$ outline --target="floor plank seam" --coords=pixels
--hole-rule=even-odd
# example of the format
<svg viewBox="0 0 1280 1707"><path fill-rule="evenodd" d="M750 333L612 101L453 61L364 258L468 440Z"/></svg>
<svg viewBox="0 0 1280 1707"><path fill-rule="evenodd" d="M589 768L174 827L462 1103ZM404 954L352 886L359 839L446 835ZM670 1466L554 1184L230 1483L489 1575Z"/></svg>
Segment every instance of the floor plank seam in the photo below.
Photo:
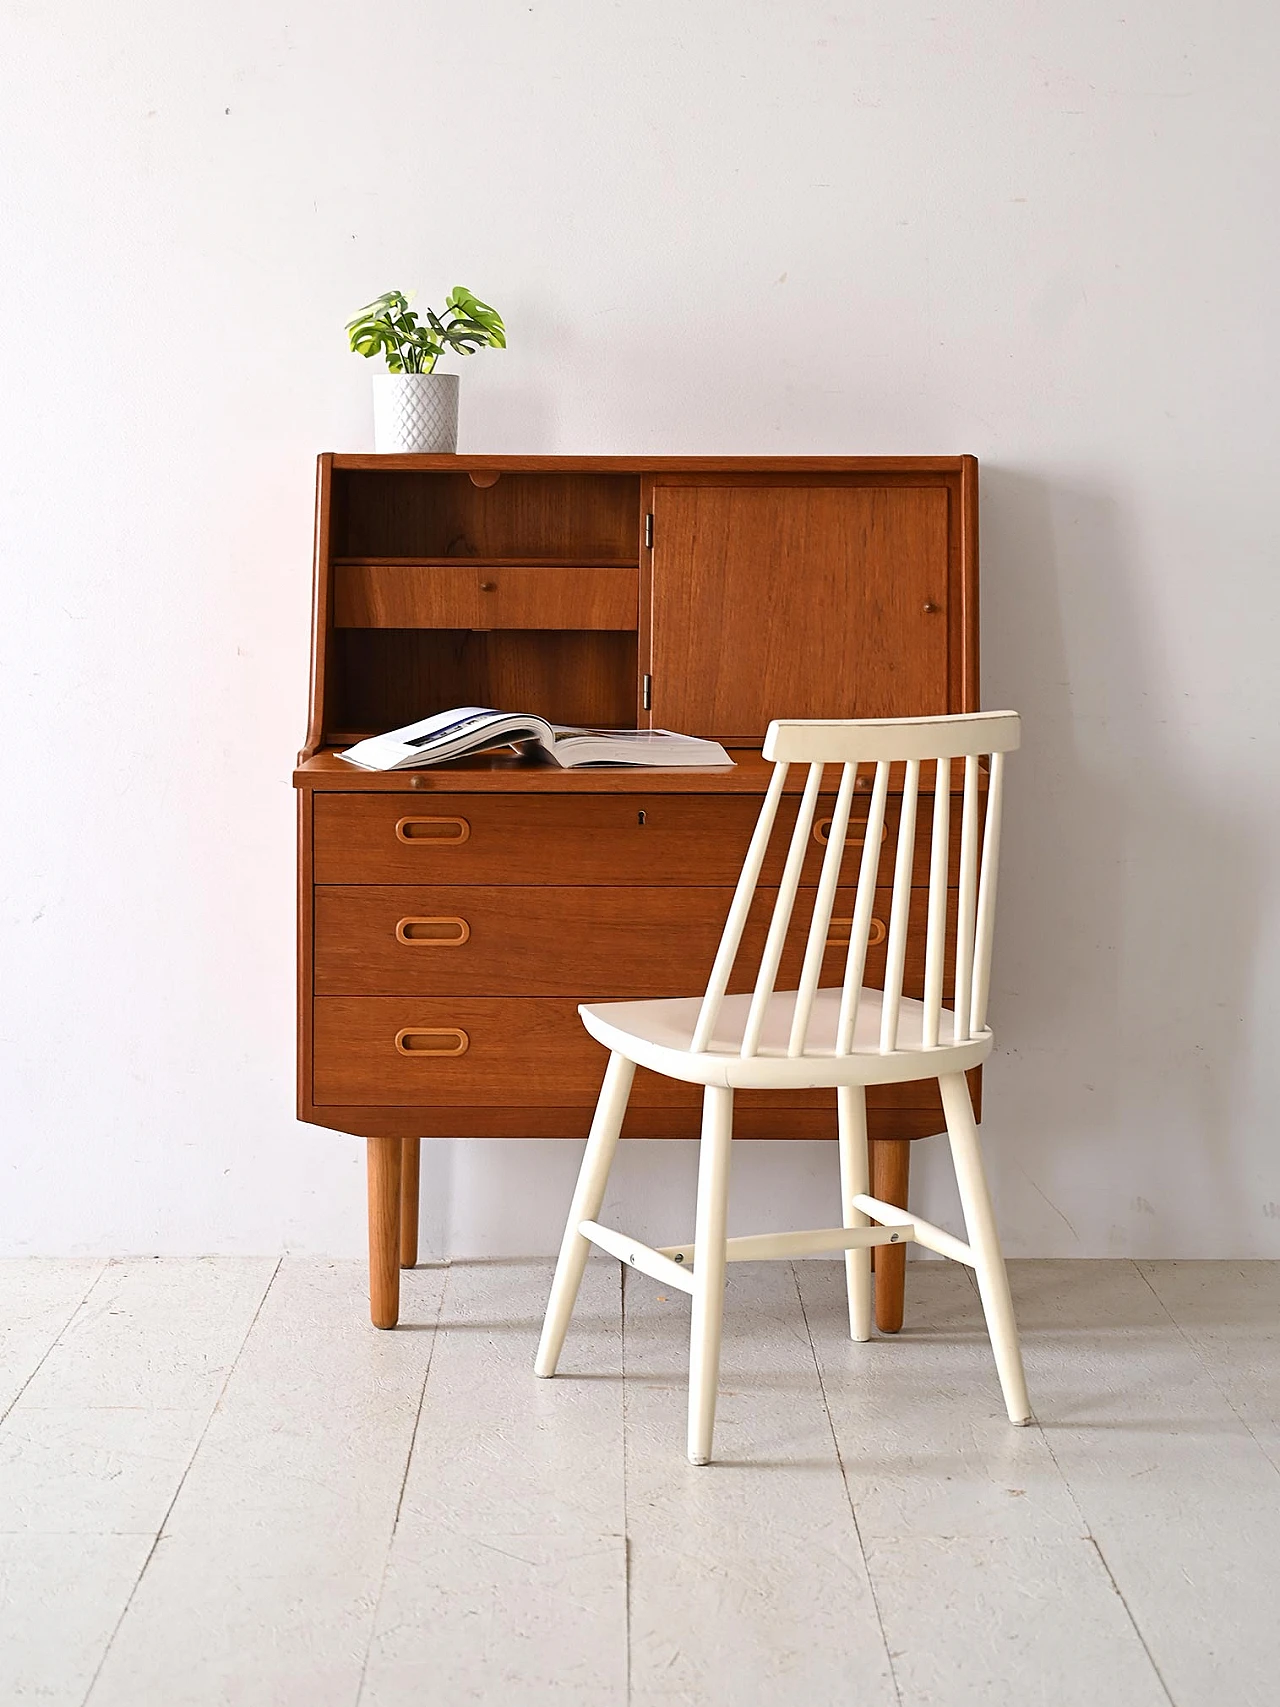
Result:
<svg viewBox="0 0 1280 1707"><path fill-rule="evenodd" d="M82 1295L56 1333L47 1348L21 1385L10 1403L0 1415L1 1427L19 1402L23 1394L35 1378L81 1312L111 1264L103 1260Z"/></svg>
<svg viewBox="0 0 1280 1707"><path fill-rule="evenodd" d="M386 1588L392 1552L400 1522L413 1456L417 1442L443 1309L452 1276L452 1264L447 1259L444 1264L444 1279L438 1298L417 1405L386 1548L354 1702L354 1707L359 1707L364 1698L370 1661L378 1630L381 1608Z"/></svg>
<svg viewBox="0 0 1280 1707"><path fill-rule="evenodd" d="M1059 1461L1049 1434L1036 1414L1032 1400L1032 1424L1045 1448L1060 1478L1079 1519L1083 1539L1093 1548L1122 1607L1132 1629L1146 1656L1163 1694L1171 1707L1177 1707L1145 1636L1136 1619L1095 1536L1070 1480Z"/></svg>
<svg viewBox="0 0 1280 1707"><path fill-rule="evenodd" d="M1240 1412L1220 1380L1196 1343L1176 1319L1143 1269L1140 1262L1135 1262L1134 1267L1170 1323L1190 1350L1212 1385L1273 1469L1280 1475L1280 1464L1273 1456L1267 1445L1255 1434L1247 1419Z"/></svg>
<svg viewBox="0 0 1280 1707"><path fill-rule="evenodd" d="M804 1323L827 1422L851 1519L856 1542L863 1564L896 1702L902 1707L903 1696L885 1626L879 1597L862 1537L856 1509L843 1456L831 1411L820 1359L818 1355L794 1263L789 1263L788 1268L792 1278Z"/></svg>
<svg viewBox="0 0 1280 1707"><path fill-rule="evenodd" d="M284 1261L281 1256L275 1263L219 1390L212 1403L149 1548L105 1644L101 1655L82 1699L82 1707L88 1707L121 1628L155 1555L166 1526L206 1437L250 1336L257 1323Z"/></svg>
<svg viewBox="0 0 1280 1707"><path fill-rule="evenodd" d="M1122 1607L1145 1653L1154 1675L1170 1707L1177 1707L1169 1687L1133 1612L1128 1603L1097 1539L1090 1533L1087 1537L1088 1542L1093 1548Z"/></svg>

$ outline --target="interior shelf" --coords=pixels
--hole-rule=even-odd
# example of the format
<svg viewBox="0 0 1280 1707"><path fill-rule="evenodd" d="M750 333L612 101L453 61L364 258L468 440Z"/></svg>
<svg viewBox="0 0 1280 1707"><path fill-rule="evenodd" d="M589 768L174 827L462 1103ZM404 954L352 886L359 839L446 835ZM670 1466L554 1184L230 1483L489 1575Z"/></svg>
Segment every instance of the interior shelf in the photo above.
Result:
<svg viewBox="0 0 1280 1707"><path fill-rule="evenodd" d="M392 556L346 556L333 558L335 566L350 567L431 567L452 568L469 567L495 569L503 568L560 569L637 569L637 556L617 558L553 556L541 557L526 555L504 557L487 554L455 554L441 556L411 554Z"/></svg>

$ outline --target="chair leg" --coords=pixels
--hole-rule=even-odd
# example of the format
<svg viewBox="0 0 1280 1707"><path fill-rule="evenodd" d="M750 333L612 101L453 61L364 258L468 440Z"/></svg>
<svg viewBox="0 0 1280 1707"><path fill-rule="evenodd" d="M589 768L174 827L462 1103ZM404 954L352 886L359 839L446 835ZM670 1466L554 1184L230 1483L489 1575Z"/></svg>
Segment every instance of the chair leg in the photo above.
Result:
<svg viewBox="0 0 1280 1707"><path fill-rule="evenodd" d="M400 1232L402 1139L397 1137L372 1137L367 1140L368 1235L369 1249L370 1315L375 1327L393 1329L398 1323L400 1276Z"/></svg>
<svg viewBox="0 0 1280 1707"><path fill-rule="evenodd" d="M732 1131L733 1091L709 1086L705 1090L696 1206L687 1451L691 1463L704 1466L710 1462L718 1387L726 1260L726 1229Z"/></svg>
<svg viewBox="0 0 1280 1707"><path fill-rule="evenodd" d="M865 1088L861 1086L837 1087L837 1102L842 1212L842 1223L846 1228L869 1225L869 1216L851 1206L855 1195L869 1193L870 1187ZM845 1261L851 1339L862 1342L871 1339L871 1249L846 1252Z"/></svg>
<svg viewBox="0 0 1280 1707"><path fill-rule="evenodd" d="M400 1265L402 1269L414 1269L418 1260L420 1179L420 1137L407 1137L402 1140L402 1157L400 1203Z"/></svg>
<svg viewBox="0 0 1280 1707"><path fill-rule="evenodd" d="M1003 1395L1011 1422L1020 1426L1032 1420L1010 1291L981 1154L981 1149L967 1084L963 1073L943 1076L939 1081L950 1144L969 1242L975 1257L976 1275Z"/></svg>
<svg viewBox="0 0 1280 1707"><path fill-rule="evenodd" d="M903 1326L906 1264L906 1244L878 1246L875 1252L875 1316L877 1328L883 1333L897 1333ZM906 1139L878 1139L871 1146L873 1183L872 1194L882 1201L903 1209L907 1208L910 1162L910 1141Z"/></svg>
<svg viewBox="0 0 1280 1707"><path fill-rule="evenodd" d="M581 1222L598 1218L628 1102L636 1065L616 1052L610 1055L577 1181L548 1302L541 1338L534 1366L536 1375L549 1378L555 1373L591 1246L578 1230Z"/></svg>

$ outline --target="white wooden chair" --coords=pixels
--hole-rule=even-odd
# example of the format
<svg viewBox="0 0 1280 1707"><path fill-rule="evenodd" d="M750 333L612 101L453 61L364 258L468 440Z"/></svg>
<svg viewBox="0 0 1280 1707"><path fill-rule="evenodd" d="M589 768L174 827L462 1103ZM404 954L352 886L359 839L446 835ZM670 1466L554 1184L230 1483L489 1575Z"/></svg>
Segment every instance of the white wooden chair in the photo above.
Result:
<svg viewBox="0 0 1280 1707"><path fill-rule="evenodd" d="M591 1243L693 1298L687 1455L695 1465L710 1462L717 1393L725 1263L845 1251L851 1336L856 1342L871 1339L871 1246L911 1240L974 1268L1009 1418L1025 1425L1030 1413L1015 1322L965 1072L986 1059L994 1041L986 1019L998 857L1004 754L1019 746L1020 719L1013 712L865 721L785 720L770 724L763 753L775 766L703 997L581 1006L586 1029L611 1051L562 1242L535 1367L538 1376L554 1375ZM727 1239L726 1218L734 1090L824 1088L836 1090L843 1227ZM656 1250L597 1222L637 1065L705 1088L693 1242ZM938 1078L969 1242L869 1195L865 1086ZM726 994L792 762L810 766L752 994ZM842 986L819 988L859 764L876 764ZM774 990L827 763L843 766L796 991ZM902 995L922 764L933 787L923 1001ZM892 765L904 766L883 990L862 987ZM955 931L947 929L952 762L964 759ZM948 936L955 943L951 1006L943 1005Z"/></svg>

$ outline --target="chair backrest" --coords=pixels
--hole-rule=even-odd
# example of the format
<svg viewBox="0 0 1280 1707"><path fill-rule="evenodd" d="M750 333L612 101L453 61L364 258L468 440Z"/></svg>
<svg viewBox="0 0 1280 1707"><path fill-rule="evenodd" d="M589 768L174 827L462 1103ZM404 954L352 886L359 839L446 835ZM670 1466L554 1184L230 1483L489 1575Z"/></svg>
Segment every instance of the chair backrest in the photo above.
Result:
<svg viewBox="0 0 1280 1707"><path fill-rule="evenodd" d="M789 931L826 765L842 766L807 937L788 1044L788 1056L803 1056L837 894L859 765L875 765L850 931L835 1041L836 1055L852 1052L873 915L892 765L903 766L879 1040L881 1054L898 1050L922 763L933 787L923 999L923 1048L968 1040L985 1028L998 861L1004 754L1020 745L1020 718L1005 711L956 716L866 720L779 720L770 724L763 751L775 767L747 853L698 1017L691 1048L704 1053L710 1044L771 840L790 764L807 762L809 770L790 840L741 1042L741 1056L755 1057ZM963 760L951 1016L943 1037L944 969L947 957L950 830L953 761Z"/></svg>

